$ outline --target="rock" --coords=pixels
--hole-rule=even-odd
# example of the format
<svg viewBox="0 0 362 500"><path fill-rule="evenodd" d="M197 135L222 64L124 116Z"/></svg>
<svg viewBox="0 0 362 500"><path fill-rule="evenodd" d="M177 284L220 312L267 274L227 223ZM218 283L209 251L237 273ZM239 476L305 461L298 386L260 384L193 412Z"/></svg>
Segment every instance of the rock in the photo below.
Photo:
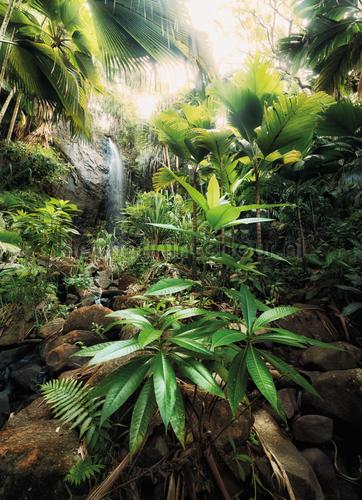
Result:
<svg viewBox="0 0 362 500"><path fill-rule="evenodd" d="M54 318L39 329L39 336L45 339L60 334L63 328L65 321L65 319L61 318Z"/></svg>
<svg viewBox="0 0 362 500"><path fill-rule="evenodd" d="M328 417L317 415L304 415L294 420L292 427L293 437L298 441L306 443L319 444L323 444L332 440L333 436L333 420Z"/></svg>
<svg viewBox="0 0 362 500"><path fill-rule="evenodd" d="M73 330L92 330L93 325L105 326L113 322L115 320L105 317L113 311L107 308L100 305L95 304L90 306L81 307L71 312L71 313L65 322L63 329L63 333L65 334Z"/></svg>
<svg viewBox="0 0 362 500"><path fill-rule="evenodd" d="M296 314L280 320L277 323L280 328L284 328L298 334L326 342L333 342L339 339L339 333L323 309L316 306L302 304L301 307L301 311Z"/></svg>
<svg viewBox="0 0 362 500"><path fill-rule="evenodd" d="M67 130L62 130L57 126L57 136L55 139L55 144L73 167L66 182L59 186L54 194L56 197L69 200L73 203L76 203L80 211L79 215L75 221L76 225L82 229L86 228L95 227L104 212L103 201L105 199L107 179L109 171L107 153L105 145L99 142L94 143L71 137Z"/></svg>
<svg viewBox="0 0 362 500"><path fill-rule="evenodd" d="M48 500L52 498L62 500L67 498L66 491L63 481L64 476L75 463L75 458L79 444L76 432L60 426L59 422L47 420L31 422L21 427L10 427L0 432L0 498L4 500L20 499L25 500Z"/></svg>
<svg viewBox="0 0 362 500"><path fill-rule="evenodd" d="M308 393L303 393L302 398L302 409L303 413L311 413L323 415L333 418L337 418L345 422L361 427L362 423L362 369L357 368L348 370L340 370L321 373L314 378L314 386L321 398Z"/></svg>
<svg viewBox="0 0 362 500"><path fill-rule="evenodd" d="M362 350L352 345L345 342L333 342L332 344L342 350L333 350L315 346L309 348L303 351L300 360L301 365L309 369L313 369L321 371L338 370L343 370L357 368L362 358Z"/></svg>
<svg viewBox="0 0 362 500"><path fill-rule="evenodd" d="M21 364L20 362L18 366L12 365L15 367L11 369L11 374L10 376L13 381L28 392L37 392L39 388L39 385L45 381L46 371L40 364L36 363L31 363Z"/></svg>
<svg viewBox="0 0 362 500"><path fill-rule="evenodd" d="M90 346L99 343L103 342L107 339L92 331L84 330L73 330L50 341L45 343L42 347L41 353L42 359L46 361L49 354L52 350L60 346L68 344L73 346L77 343L79 348L84 345L85 346Z"/></svg>
<svg viewBox="0 0 362 500"><path fill-rule="evenodd" d="M150 467L162 459L167 457L170 451L168 446L166 437L163 435L157 435L155 436L151 436L139 457L138 462L138 466L143 467Z"/></svg>
<svg viewBox="0 0 362 500"><path fill-rule="evenodd" d="M33 311L25 311L20 307L14 309L11 313L11 315L6 324L0 326L0 347L12 345L21 343L25 338L29 334L33 328L34 324L33 317Z"/></svg>
<svg viewBox="0 0 362 500"><path fill-rule="evenodd" d="M104 269L106 270L98 271L98 272L95 278L95 283L103 290L105 290L109 288L112 282L112 270L110 269Z"/></svg>
<svg viewBox="0 0 362 500"><path fill-rule="evenodd" d="M338 478L338 484L339 496L340 500L360 500L361 498L361 492L360 490L361 488L359 484L354 485L341 478Z"/></svg>
<svg viewBox="0 0 362 500"><path fill-rule="evenodd" d="M69 365L69 358L81 349L78 346L69 344L61 344L53 349L49 351L49 352L46 356L45 361L48 368L55 372L59 371Z"/></svg>
<svg viewBox="0 0 362 500"><path fill-rule="evenodd" d="M77 304L79 301L79 299L77 295L70 293L69 292L66 296L65 304L68 305L68 306ZM91 305L90 303L89 305Z"/></svg>
<svg viewBox="0 0 362 500"><path fill-rule="evenodd" d="M51 416L51 410L42 397L39 397L33 401L27 406L15 414L11 415L6 425L6 428L10 428L26 426L32 421L36 422L42 420L50 420Z"/></svg>
<svg viewBox="0 0 362 500"><path fill-rule="evenodd" d="M90 306L96 303L96 302L99 298L99 295L96 295L92 293L90 293L81 299L80 303L80 307L85 307Z"/></svg>
<svg viewBox="0 0 362 500"><path fill-rule="evenodd" d="M10 409L9 396L7 392L8 391L1 391L0 394L0 414L9 415L10 413Z"/></svg>
<svg viewBox="0 0 362 500"><path fill-rule="evenodd" d="M297 400L298 392L296 389L290 388L283 388L277 392L282 403L283 408L287 418L290 419L298 412L299 408Z"/></svg>
<svg viewBox="0 0 362 500"><path fill-rule="evenodd" d="M4 350L0 353L0 369L3 369L11 364L15 362L20 358L24 356L29 350L29 346L25 345L21 346Z"/></svg>
<svg viewBox="0 0 362 500"><path fill-rule="evenodd" d="M254 415L254 428L262 445L286 473L295 496L297 500L324 500L324 496L321 487L313 470L308 462L297 449L291 441L284 435L268 412L264 410L259 410Z"/></svg>
<svg viewBox="0 0 362 500"><path fill-rule="evenodd" d="M301 452L304 457L309 463L313 469L321 486L327 500L343 500L350 497L340 497L337 478L333 464L330 458L321 450L317 448L308 448Z"/></svg>

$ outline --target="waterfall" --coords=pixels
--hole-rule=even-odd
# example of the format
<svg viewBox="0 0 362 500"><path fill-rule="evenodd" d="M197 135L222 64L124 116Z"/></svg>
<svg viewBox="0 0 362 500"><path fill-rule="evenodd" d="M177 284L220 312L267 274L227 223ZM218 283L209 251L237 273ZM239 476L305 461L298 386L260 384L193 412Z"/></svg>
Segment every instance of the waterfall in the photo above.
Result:
<svg viewBox="0 0 362 500"><path fill-rule="evenodd" d="M114 228L115 224L115 218L120 215L120 211L124 206L125 197L124 188L124 165L118 149L116 145L111 138L108 138L109 164L109 170L107 186L107 191L105 203L105 209L107 225L107 229L111 232Z"/></svg>

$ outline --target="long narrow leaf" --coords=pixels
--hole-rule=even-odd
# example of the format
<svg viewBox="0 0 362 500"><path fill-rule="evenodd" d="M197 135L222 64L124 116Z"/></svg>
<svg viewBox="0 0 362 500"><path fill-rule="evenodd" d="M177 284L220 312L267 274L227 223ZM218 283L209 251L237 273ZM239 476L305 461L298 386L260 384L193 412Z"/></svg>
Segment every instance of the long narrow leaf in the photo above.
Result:
<svg viewBox="0 0 362 500"><path fill-rule="evenodd" d="M160 351L155 358L153 364L153 376L155 397L160 411L161 416L166 428L167 428L174 410L176 401L177 383L174 371L167 357Z"/></svg>
<svg viewBox="0 0 362 500"><path fill-rule="evenodd" d="M153 382L150 378L144 385L139 395L133 410L130 428L129 443L131 454L134 454L142 444L147 434L149 424L157 406L154 393Z"/></svg>
<svg viewBox="0 0 362 500"><path fill-rule="evenodd" d="M247 349L246 357L247 369L254 383L261 393L271 405L274 410L278 413L280 413L280 404L276 388L272 377L267 367L258 352L251 346Z"/></svg>
<svg viewBox="0 0 362 500"><path fill-rule="evenodd" d="M244 350L235 356L228 373L227 390L227 397L232 411L234 415L236 414L240 403L246 392L248 377L246 361L246 351Z"/></svg>

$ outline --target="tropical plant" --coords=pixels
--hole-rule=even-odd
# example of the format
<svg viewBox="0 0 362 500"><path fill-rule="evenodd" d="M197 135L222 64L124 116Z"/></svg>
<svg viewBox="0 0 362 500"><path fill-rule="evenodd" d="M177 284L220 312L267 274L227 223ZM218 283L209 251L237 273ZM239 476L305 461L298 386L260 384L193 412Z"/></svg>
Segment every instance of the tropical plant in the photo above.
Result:
<svg viewBox="0 0 362 500"><path fill-rule="evenodd" d="M357 85L350 85L353 91L362 92L361 64L362 36L362 21L361 8L359 0L340 1L336 0L301 0L296 3L296 11L303 19L305 27L304 31L299 33L293 33L289 36L279 41L280 51L294 64L294 70L305 67L311 68L316 74L315 88L319 91L323 90L329 92L340 92L351 80L351 75L355 77Z"/></svg>
<svg viewBox="0 0 362 500"><path fill-rule="evenodd" d="M74 486L79 486L83 483L90 480L95 478L99 473L103 471L104 466L97 461L95 457L89 456L84 459L79 459L76 463L69 471L65 477L65 481Z"/></svg>
<svg viewBox="0 0 362 500"><path fill-rule="evenodd" d="M57 0L53 2L42 0L30 0L21 4L14 2L10 11L7 0L0 3L0 18L3 22L3 30L1 57L5 69L2 77L8 91L1 115L1 121L13 97L17 96L12 123L8 135L10 139L23 96L27 97L23 102L25 111L34 113L40 109L45 116L63 117L71 123L74 130L89 134L89 117L87 105L91 90L101 88L99 81L97 59L101 61L109 75L120 69L128 72L145 67L150 63L176 57L187 58L207 73L206 63L203 54L195 55L191 48L196 47L179 0L150 0L141 2L90 0ZM3 39L7 28L8 39ZM37 105L31 109L31 101ZM196 44L201 49L201 41Z"/></svg>
<svg viewBox="0 0 362 500"><path fill-rule="evenodd" d="M90 450L95 450L104 445L104 440L106 437L106 432L107 424L100 428L100 408L103 403L102 399L95 395L92 387L86 386L81 382L71 379L64 379L60 380L51 380L41 386L41 392L53 412L54 417L69 425L71 429L79 429L79 437L85 441Z"/></svg>
<svg viewBox="0 0 362 500"><path fill-rule="evenodd" d="M145 439L151 419L158 408L166 429L170 424L180 442L185 443L185 405L182 394L182 384L190 381L198 388L222 399L226 395L214 376L215 371L226 383L226 394L233 413L237 413L240 403L245 396L249 376L262 394L279 414L283 413L275 385L267 364L271 364L282 373L307 390L316 393L312 386L294 369L277 356L259 347L268 342L302 348L311 345L326 345L318 341L278 328L271 323L298 312L298 307L280 307L269 309L259 303L246 287L241 287L240 291L226 290L227 294L240 302L243 319L229 312L214 311L198 308L185 308L180 305L163 309L151 304L138 308L115 311L108 316L116 320L116 324L130 325L138 331L133 338L85 348L76 355L91 357L90 366L124 357L124 364L101 381L94 390L94 396L105 397L100 422L104 422L121 407L141 387L132 414L129 439L131 453L135 453ZM149 288L144 297L155 298L177 293L192 287L193 281L177 279L164 279ZM265 310L257 317L257 311L261 309Z"/></svg>
<svg viewBox="0 0 362 500"><path fill-rule="evenodd" d="M235 76L231 81L216 83L210 92L222 102L227 109L229 122L235 129L242 163L248 167L249 175L255 182L255 200L257 205L261 205L260 184L261 175L267 175L274 171L282 165L294 164L301 160L308 151L312 143L313 135L318 123L320 116L333 101L327 94L319 93L312 95L301 93L294 96L282 95L281 77L267 64L257 59L249 65L248 71ZM257 248L262 249L261 225L257 222ZM257 217L260 217L260 208L257 208Z"/></svg>
<svg viewBox="0 0 362 500"><path fill-rule="evenodd" d="M64 283L69 287L73 286L81 290L86 290L90 287L92 282L91 273L91 265L86 265L84 257L81 257L79 264L76 269L71 276L66 276L64 279Z"/></svg>
<svg viewBox="0 0 362 500"><path fill-rule="evenodd" d="M61 181L69 171L70 167L60 156L56 151L51 148L46 148L39 145L32 145L18 142L4 143L0 144L0 171L1 173L0 190L8 190L26 188L32 186L36 188L41 192L47 191L53 186Z"/></svg>
<svg viewBox="0 0 362 500"><path fill-rule="evenodd" d="M33 212L27 212L19 209L13 217L13 221L12 228L18 231L22 238L23 242L27 244L26 250L32 253L38 252L44 254L49 259L55 255L62 255L69 247L72 237L79 234L72 224L72 217L77 211L76 205L72 204L68 201L60 200L54 198L50 198L43 207L37 209Z"/></svg>
<svg viewBox="0 0 362 500"><path fill-rule="evenodd" d="M0 272L0 301L3 303L11 303L25 305L37 305L44 301L49 306L57 304L56 289L55 285L47 279L46 270L43 266L38 265L33 259L28 259L24 260L20 260L14 265L5 266Z"/></svg>

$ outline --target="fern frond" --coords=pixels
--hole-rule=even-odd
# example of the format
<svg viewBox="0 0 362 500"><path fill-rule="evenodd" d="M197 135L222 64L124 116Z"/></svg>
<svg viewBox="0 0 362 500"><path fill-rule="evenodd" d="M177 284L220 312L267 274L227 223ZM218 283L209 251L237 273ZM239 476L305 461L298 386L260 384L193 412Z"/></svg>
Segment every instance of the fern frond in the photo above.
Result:
<svg viewBox="0 0 362 500"><path fill-rule="evenodd" d="M54 417L69 425L70 429L79 428L79 432L80 438L84 438L87 444L90 448L94 448L97 444L102 433L99 428L100 424L100 408L103 403L103 398L93 396L93 388L86 386L81 382L70 379L64 379L62 380L52 380L46 383L41 386L41 391L46 401L52 409Z"/></svg>
<svg viewBox="0 0 362 500"><path fill-rule="evenodd" d="M88 480L92 479L104 469L104 466L96 462L96 458L89 456L83 460L79 460L69 471L65 477L65 481L69 483L74 486L78 486Z"/></svg>

